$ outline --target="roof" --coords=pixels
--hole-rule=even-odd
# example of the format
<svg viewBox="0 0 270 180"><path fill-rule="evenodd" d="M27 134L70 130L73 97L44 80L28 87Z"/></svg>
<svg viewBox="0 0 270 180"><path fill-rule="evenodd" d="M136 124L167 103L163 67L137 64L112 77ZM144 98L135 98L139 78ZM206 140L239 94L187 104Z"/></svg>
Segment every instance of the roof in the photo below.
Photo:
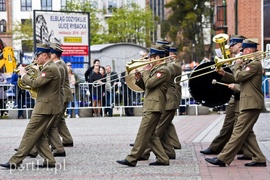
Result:
<svg viewBox="0 0 270 180"><path fill-rule="evenodd" d="M148 49L144 47L136 44L131 43L127 43L125 42L123 43L116 43L106 44L102 44L94 45L90 46L90 51L93 52L97 51L101 51L105 49L113 46L126 45L133 46L142 47L146 49Z"/></svg>

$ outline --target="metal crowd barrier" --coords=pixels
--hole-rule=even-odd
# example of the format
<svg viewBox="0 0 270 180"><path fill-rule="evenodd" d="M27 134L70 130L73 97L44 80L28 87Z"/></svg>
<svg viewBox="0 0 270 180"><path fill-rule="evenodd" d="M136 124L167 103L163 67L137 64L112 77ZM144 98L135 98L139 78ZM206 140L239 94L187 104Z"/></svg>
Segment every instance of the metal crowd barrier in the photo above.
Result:
<svg viewBox="0 0 270 180"><path fill-rule="evenodd" d="M88 83L80 83L78 88L77 88L79 99L75 102L73 102L68 106L67 110L72 110L72 115L77 108L81 115L81 111L87 112L85 116L92 116L94 109L101 109L101 116L105 116L106 109L111 108L116 112L122 116L125 108L142 108L143 104L144 96L144 92L135 92L130 89L124 84L117 82L110 90L106 89L105 85L97 87L96 88L96 84ZM6 115L10 118L17 118L20 110L23 114L24 118L29 119L35 104L35 100L31 98L28 91L22 90L16 86L9 84L0 84L0 111L2 112L1 117ZM96 98L100 100L101 106L97 107L93 107L93 98L94 92L99 89L102 93L96 94ZM181 107L184 108L189 104L188 99L186 99L181 101ZM181 111L180 107L177 112ZM75 106L76 103L79 106Z"/></svg>
<svg viewBox="0 0 270 180"><path fill-rule="evenodd" d="M124 113L124 108L141 108L143 104L144 92L135 92L131 90L124 84L118 82L108 90L105 86L106 85L98 86L98 88L96 84L88 83L80 83L77 89L78 93L79 99L77 99L77 108L73 102L67 109L72 110L74 115L75 108L79 110L81 115L81 111L88 112L87 116L92 116L94 109L101 109L101 116L106 116L105 112L107 108L112 108L114 112L113 113L117 110L121 117ZM28 91L24 91L22 94L21 91L18 87L11 84L0 84L0 106L1 116L7 113L14 118L18 118L18 111L23 111L24 118L29 119L34 106L35 102L29 95ZM185 97L181 100L179 109L177 111L177 115L185 113L187 106L196 106L196 111L198 106L194 100L189 95L185 86L189 86L187 84L182 86L182 96ZM270 104L270 99L268 91L269 87L263 86L264 97L266 106ZM97 93L95 98L100 100L101 105L98 107L93 107L93 96L96 91L101 91L101 93ZM262 84L266 84L266 81L269 81L269 78L265 79Z"/></svg>
<svg viewBox="0 0 270 180"><path fill-rule="evenodd" d="M18 87L11 84L0 84L0 113L1 111L0 117L4 118L8 117L12 115L13 118L19 118L18 115L19 111L22 111L23 117L21 118L25 118L28 119L31 115L31 111L32 111L35 104L35 101L31 98L29 93L28 91L19 89Z"/></svg>
<svg viewBox="0 0 270 180"><path fill-rule="evenodd" d="M269 80L270 78L267 78L263 80L262 85L262 89L264 96L264 100L266 108L268 105L269 107L270 102L270 98L269 94L270 96L269 91Z"/></svg>

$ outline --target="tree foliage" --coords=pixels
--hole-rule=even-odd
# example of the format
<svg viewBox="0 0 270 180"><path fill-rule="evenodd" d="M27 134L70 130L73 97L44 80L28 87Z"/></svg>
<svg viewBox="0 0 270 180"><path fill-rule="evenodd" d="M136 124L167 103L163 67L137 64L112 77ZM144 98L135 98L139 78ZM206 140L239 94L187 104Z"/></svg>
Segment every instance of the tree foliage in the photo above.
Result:
<svg viewBox="0 0 270 180"><path fill-rule="evenodd" d="M23 40L25 46L29 49L33 50L34 45L33 44L33 33L32 20L31 18L24 20L24 24L18 21L17 20L14 24L13 32L15 43L17 39L18 40L20 41Z"/></svg>
<svg viewBox="0 0 270 180"><path fill-rule="evenodd" d="M186 0L173 0L166 4L166 8L170 8L173 12L168 19L168 23L170 28L169 30L165 30L164 34L167 33L174 43L178 45L180 50L186 51L190 54L195 52L198 58L202 59L204 55L204 36L203 29L205 20L210 19L211 11L211 7L205 3L210 1L208 0L192 0L194 1Z"/></svg>
<svg viewBox="0 0 270 180"><path fill-rule="evenodd" d="M153 17L151 12L148 8L144 9L140 8L137 4L133 3L132 3L130 7L125 7L116 9L112 14L112 17L108 18L107 20L108 28L107 32L104 36L106 40L110 43L123 42L129 42L138 44L142 45L146 44L146 46L150 46L150 35L153 30L154 24L152 18Z"/></svg>

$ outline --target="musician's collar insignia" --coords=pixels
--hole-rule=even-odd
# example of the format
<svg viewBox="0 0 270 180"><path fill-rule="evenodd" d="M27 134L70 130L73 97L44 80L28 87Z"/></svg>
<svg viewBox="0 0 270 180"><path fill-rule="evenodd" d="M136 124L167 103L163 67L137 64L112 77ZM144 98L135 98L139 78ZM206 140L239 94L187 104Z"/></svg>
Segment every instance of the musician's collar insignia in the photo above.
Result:
<svg viewBox="0 0 270 180"><path fill-rule="evenodd" d="M250 70L250 67L246 67L245 70L248 71Z"/></svg>
<svg viewBox="0 0 270 180"><path fill-rule="evenodd" d="M159 72L156 74L157 78L159 78L163 75Z"/></svg>
<svg viewBox="0 0 270 180"><path fill-rule="evenodd" d="M46 75L46 73L42 72L41 75L43 77L47 76Z"/></svg>

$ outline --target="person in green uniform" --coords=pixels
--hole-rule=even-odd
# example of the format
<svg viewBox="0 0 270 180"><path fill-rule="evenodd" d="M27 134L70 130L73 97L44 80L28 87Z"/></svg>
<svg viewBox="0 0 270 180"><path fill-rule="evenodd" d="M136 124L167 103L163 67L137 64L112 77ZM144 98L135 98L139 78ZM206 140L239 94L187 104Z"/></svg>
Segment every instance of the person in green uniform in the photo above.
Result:
<svg viewBox="0 0 270 180"><path fill-rule="evenodd" d="M167 99L165 112L163 113L159 122L156 128L155 133L157 134L161 141L161 143L165 151L169 158L170 159L174 159L176 158L176 154L174 148L174 147L171 142L172 138L173 140L177 139L181 148L181 145L178 138L173 123L172 125L172 121L175 115L176 109L180 108L179 107L181 95L181 87L179 88L174 82L174 78L179 75L182 74L182 70L181 65L179 62L167 62L167 65L171 73L170 81L169 81L168 85L168 89L166 95L166 99ZM148 160L150 156L151 148L147 148L140 159L141 160ZM175 132L176 137L172 137L168 135L172 132ZM176 57L172 56L169 60L171 60L175 58ZM168 52L168 56L171 48L171 46ZM180 84L177 85L180 86Z"/></svg>
<svg viewBox="0 0 270 180"><path fill-rule="evenodd" d="M243 61L242 59L237 59L234 67L235 71L234 74L235 82L240 84L240 97L239 108L240 112L236 122L231 136L229 140L221 152L216 157L212 158L206 158L205 160L209 163L223 167L230 164L234 159L236 155L242 146L249 151L252 155L252 162L248 163L245 163L245 166L266 167L266 159L259 147L256 137L254 133L253 128L264 106L264 99L263 94L261 89L262 83L262 65L260 61L262 59L255 57L252 59ZM243 55L249 54L253 53L257 51L258 39L245 39L242 44L242 49Z"/></svg>
<svg viewBox="0 0 270 180"><path fill-rule="evenodd" d="M138 160L142 155L148 145L157 156L157 160L148 165L169 165L169 158L165 152L161 144L159 137L156 135L155 130L161 116L165 109L166 103L166 96L168 85L170 78L170 72L167 66L163 62L160 58L164 57L165 53L164 49L153 46L150 49L150 59L149 64L144 67L144 73L136 72L135 75L136 83L139 87L145 91L143 109L144 114L136 137L135 142L130 154L126 156L125 160L117 160L117 163L133 167L137 164Z"/></svg>
<svg viewBox="0 0 270 180"><path fill-rule="evenodd" d="M62 52L56 51L54 51L52 48L51 51L55 52L56 57L58 59L57 63L61 66L63 67L65 76L64 80L63 91L64 93L62 114L61 119L58 124L57 126L59 135L62 139L63 146L66 147L73 147L73 139L71 134L67 126L65 119L65 113L69 103L73 100L72 91L71 93L70 86L68 76L68 71L65 63L61 57ZM55 156L65 156L65 153L58 151L59 152L55 152Z"/></svg>
<svg viewBox="0 0 270 180"><path fill-rule="evenodd" d="M235 122L237 119L239 112L240 89L240 88L239 84L234 83L234 79L233 74L223 71L222 76L223 74L222 81L229 83L233 83L229 84L229 89L230 88L234 91L234 95L231 97L226 109L226 114L223 125L220 131L218 136L216 136L209 146L209 147L205 149L200 151L200 153L209 155L212 154L216 154L220 153L226 144L229 140L231 136ZM230 44L229 44L231 55L231 57L236 57L240 56L241 52L240 51L242 47L242 43L244 39L246 39L247 38L241 35L232 35L230 39ZM238 159L246 160L251 159L251 154L246 151L245 150L245 154L243 156L239 156ZM233 67L231 71L234 71Z"/></svg>
<svg viewBox="0 0 270 180"><path fill-rule="evenodd" d="M56 162L49 146L49 143L46 136L52 125L54 124L57 117L61 113L61 109L54 107L62 107L61 100L61 90L60 84L61 76L57 66L51 59L50 49L47 45L43 44L37 44L36 52L37 60L38 64L43 66L41 71L36 78L32 78L32 76L28 74L24 67L20 66L19 69L19 74L22 82L37 90L37 97L33 112L30 120L26 128L19 147L17 152L12 156L8 162L0 165L0 166L11 169L18 168L19 166L35 145L37 149L39 155L44 158L43 164L37 164L37 166L46 168L49 167L55 167Z"/></svg>

